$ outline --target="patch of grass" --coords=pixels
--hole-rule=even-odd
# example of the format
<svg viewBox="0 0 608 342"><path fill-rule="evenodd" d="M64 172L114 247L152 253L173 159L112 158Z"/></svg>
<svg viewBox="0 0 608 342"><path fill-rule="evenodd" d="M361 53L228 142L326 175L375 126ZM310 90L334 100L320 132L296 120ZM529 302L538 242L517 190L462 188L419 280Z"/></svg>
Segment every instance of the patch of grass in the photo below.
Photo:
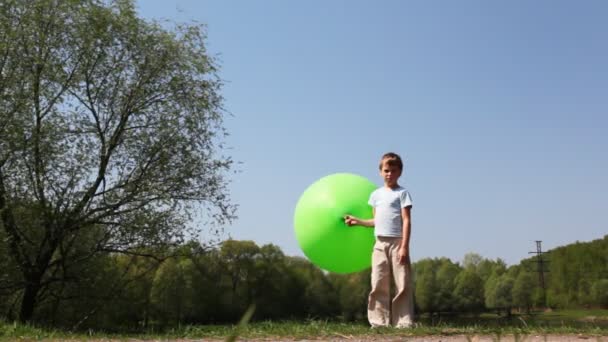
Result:
<svg viewBox="0 0 608 342"><path fill-rule="evenodd" d="M596 327L579 328L566 326L554 327L530 326L526 327L512 326L489 326L481 324L463 325L457 325L446 323L435 325L428 325L420 324L413 328L407 329L387 328L372 329L365 323L344 323L316 320L304 321L287 321L279 322L269 321L252 323L239 329L239 338L252 339L272 338L277 339L330 339L362 337L369 337L372 341L374 336L410 337L436 335L446 336L457 335L473 336L478 335L484 335L500 337L508 335L520 337L533 334L544 335L581 334L595 336L604 336L608 334L606 330ZM234 326L191 326L162 335L161 338L177 338L194 339L207 338L220 339L230 335L233 331Z"/></svg>
<svg viewBox="0 0 608 342"><path fill-rule="evenodd" d="M65 332L60 331L51 329L43 329L27 325L15 323L7 323L0 321L0 340L27 339L35 339L37 340L45 338L55 339L66 338L70 336L70 334Z"/></svg>
<svg viewBox="0 0 608 342"><path fill-rule="evenodd" d="M500 316L490 313L485 313L478 315L444 315L440 317L432 317L425 316L419 317L419 321L428 325L434 325L446 323L451 325L460 326L467 326L474 325L491 328L552 329L556 328L567 329L584 330L597 328L604 329L608 329L608 310L562 310L564 311L544 312L534 312L530 314L514 314L509 317L505 316Z"/></svg>
<svg viewBox="0 0 608 342"><path fill-rule="evenodd" d="M149 331L136 334L108 334L101 331L91 331L75 333L48 329L42 329L26 325L0 322L0 340L36 340L49 339L72 340L109 340L150 339L157 340L180 339L213 339L217 340L254 339L336 339L363 338L372 340L376 337L409 337L434 335L447 336L457 335L467 337L482 335L499 338L512 335L516 340L525 340L526 335L539 335L543 336L580 334L588 336L608 336L608 320L598 322L580 320L587 316L608 317L608 312L584 312L558 311L549 313L538 313L528 316L499 317L495 315L488 315L445 317L440 321L434 321L427 317L422 317L416 326L410 329L383 328L371 329L365 322L347 323L323 320L287 321L260 321L247 324L245 320L239 325L194 325L171 329L161 333Z"/></svg>

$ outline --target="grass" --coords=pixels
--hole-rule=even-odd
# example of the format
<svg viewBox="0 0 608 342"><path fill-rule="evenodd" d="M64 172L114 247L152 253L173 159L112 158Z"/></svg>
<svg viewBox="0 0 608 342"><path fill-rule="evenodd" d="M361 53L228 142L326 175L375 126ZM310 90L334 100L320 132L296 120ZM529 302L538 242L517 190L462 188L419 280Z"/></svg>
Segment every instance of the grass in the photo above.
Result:
<svg viewBox="0 0 608 342"><path fill-rule="evenodd" d="M444 318L440 321L422 316L417 327L404 330L391 328L371 329L364 322L356 323L346 323L318 320L294 321L267 321L248 323L244 319L237 325L208 325L186 326L168 330L161 334L152 332L137 334L108 334L101 331L73 332L39 328L20 324L0 322L0 340L41 340L45 339L56 340L122 340L137 339L160 340L183 339L212 339L232 341L240 339L334 339L358 337L372 340L376 337L408 337L436 335L444 336L457 335L463 336L488 335L499 340L501 336L550 335L565 335L608 336L608 310L569 310L529 315L515 316L509 319L499 318L495 315L487 314L477 316ZM588 317L597 318L592 320Z"/></svg>
<svg viewBox="0 0 608 342"><path fill-rule="evenodd" d="M75 337L79 338L86 337L82 333L78 336L72 333L51 329L43 329L22 324L14 323L7 323L0 321L0 340L30 340L53 339L66 339Z"/></svg>
<svg viewBox="0 0 608 342"><path fill-rule="evenodd" d="M580 327L558 326L492 326L477 324L462 326L446 323L430 326L423 324L414 328L405 330L392 328L370 329L367 324L359 323L342 323L323 321L308 321L306 322L257 322L249 325L241 331L240 337L252 339L273 337L277 338L304 339L317 339L346 338L368 336L372 338L376 336L394 336L407 337L437 335L464 335L468 336L481 335L503 336L508 335L528 335L532 334L543 335L581 334L595 336L608 336L608 330L595 326ZM224 327L195 326L174 334L167 334L172 338L221 338L226 335L230 328Z"/></svg>
<svg viewBox="0 0 608 342"><path fill-rule="evenodd" d="M486 313L479 315L461 315L453 317L445 316L439 319L437 317L431 318L424 316L418 320L426 325L437 325L443 322L453 325L460 326L481 326L487 328L503 328L508 329L513 328L536 329L572 329L578 331L597 328L602 329L608 329L608 310L595 309L597 310L564 310L548 312L537 311L530 314L515 314L510 317L498 316L496 314Z"/></svg>

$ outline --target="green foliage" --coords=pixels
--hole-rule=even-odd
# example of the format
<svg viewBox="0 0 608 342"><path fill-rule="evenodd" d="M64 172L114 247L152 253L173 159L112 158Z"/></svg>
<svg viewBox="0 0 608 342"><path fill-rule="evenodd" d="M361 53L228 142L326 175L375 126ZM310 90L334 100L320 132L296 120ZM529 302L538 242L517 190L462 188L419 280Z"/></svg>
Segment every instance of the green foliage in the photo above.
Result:
<svg viewBox="0 0 608 342"><path fill-rule="evenodd" d="M591 295L593 284L601 279L608 279L608 234L604 238L585 243L578 242L549 251L543 257L549 261L548 271L545 275L547 290L547 305L556 308L565 308L585 306L594 306L599 304ZM534 266L535 259L531 258L521 262L529 267Z"/></svg>
<svg viewBox="0 0 608 342"><path fill-rule="evenodd" d="M456 286L454 290L454 295L457 299L457 307L459 311L480 312L484 307L484 285L480 276L471 268L466 268L461 272L459 273L455 280Z"/></svg>
<svg viewBox="0 0 608 342"><path fill-rule="evenodd" d="M507 267L505 262L500 259L498 259L495 261L487 259L482 259L478 266L476 267L476 271L484 283L489 279L492 274L501 275L507 272Z"/></svg>
<svg viewBox="0 0 608 342"><path fill-rule="evenodd" d="M501 275L497 274L500 272L494 272L486 282L484 290L485 304L487 308L493 309L504 310L509 316L513 305L513 299L512 292L514 284L514 280L509 274L505 273Z"/></svg>
<svg viewBox="0 0 608 342"><path fill-rule="evenodd" d="M495 290L495 303L496 307L504 309L510 316L510 310L513 305L512 294L512 290L514 282L513 278L507 275L502 275L498 280Z"/></svg>
<svg viewBox="0 0 608 342"><path fill-rule="evenodd" d="M370 284L370 270L346 275L326 273L303 258L285 256L277 246L271 244L260 246L251 241L228 240L216 247L206 247L197 243L189 243L165 250L141 249L138 254L165 255L160 259L126 254L96 254L85 263L75 265L66 273L79 272L79 281L56 283L48 288L48 295L43 296L36 314L36 320L47 325L75 329L102 329L120 331L140 331L144 330L165 331L193 324L215 324L236 323L248 308L255 304L256 309L251 318L253 323L267 320L304 319L339 320L346 322L365 322L367 301ZM415 296L418 319L425 323L427 312L431 323L454 319L455 312L464 320L469 312L478 320L489 315L480 313L485 310L511 313L511 308L519 308L523 312L538 307L538 275L517 265L506 268L502 262L479 258L473 267L464 268L446 258L422 259L413 264L416 290ZM591 283L589 292L594 306L605 305L608 281L603 278ZM18 306L19 296L3 296L1 302L10 303L10 298L18 304L4 306ZM489 269L493 272L484 283L480 274ZM534 324L537 315L522 318L528 324ZM76 250L87 251L86 238L81 246ZM561 317L555 316L556 325Z"/></svg>
<svg viewBox="0 0 608 342"><path fill-rule="evenodd" d="M484 288L484 302L486 307L492 309L497 308L496 293L496 288L497 288L500 276L496 274L492 274L485 283Z"/></svg>
<svg viewBox="0 0 608 342"><path fill-rule="evenodd" d="M433 259L423 259L415 263L414 267L415 291L415 298L416 304L420 312L434 313L438 311L438 297L437 299L438 286L436 276L437 262Z"/></svg>
<svg viewBox="0 0 608 342"><path fill-rule="evenodd" d="M179 245L187 237L199 237L201 229L189 223L195 214L212 225L225 223L234 217L234 208L227 196L225 174L232 166L231 158L221 155L224 135L221 84L213 59L206 53L204 28L198 25L177 25L171 29L137 17L134 1L124 0L101 1L9 0L0 4L0 237L0 252L8 259L2 264L10 278L0 278L0 288L10 291L7 297L20 296L17 316L22 322L36 318L36 310L49 301L60 302L70 287L89 282L94 275L87 271L106 255L113 253L133 255ZM1 308L12 312L13 304ZM114 289L119 283L105 286Z"/></svg>
<svg viewBox="0 0 608 342"><path fill-rule="evenodd" d="M415 302L418 311L422 313L432 313L451 312L460 304L454 295L454 291L456 287L456 278L463 268L446 258L437 258L435 259L422 259L415 263L413 267L414 271L415 289Z"/></svg>
<svg viewBox="0 0 608 342"><path fill-rule="evenodd" d="M470 253L465 254L463 258L463 268L471 270L477 270L483 260L483 258L480 254L470 252Z"/></svg>
<svg viewBox="0 0 608 342"><path fill-rule="evenodd" d="M455 310L458 304L458 299L453 295L456 287L456 279L458 275L462 270L460 266L454 263L450 260L446 258L441 258L439 267L436 275L436 279L438 284L437 289L437 294L438 310L441 312L451 312Z"/></svg>
<svg viewBox="0 0 608 342"><path fill-rule="evenodd" d="M192 301L195 290L195 285L192 280L193 270L193 265L190 259L184 259L170 258L161 265L156 272L150 294L150 299L151 305L156 315L163 325L170 323L173 325L180 325L188 320L193 314L193 309L196 304Z"/></svg>
<svg viewBox="0 0 608 342"><path fill-rule="evenodd" d="M338 297L338 307L341 309L340 312L341 319L347 321L365 321L367 313L367 305L368 295L371 289L371 285L370 280L371 272L369 270L346 275L340 274L329 274L330 283L337 293Z"/></svg>
<svg viewBox="0 0 608 342"><path fill-rule="evenodd" d="M513 305L520 308L524 308L527 313L529 313L531 308L534 304L533 299L534 291L537 286L532 275L528 272L520 272L514 282L512 291Z"/></svg>
<svg viewBox="0 0 608 342"><path fill-rule="evenodd" d="M594 303L604 308L608 308L608 279L599 279L592 285L591 292Z"/></svg>
<svg viewBox="0 0 608 342"><path fill-rule="evenodd" d="M314 317L328 319L339 317L346 321L365 321L366 306L369 289L369 271L348 275L326 274L304 259L285 256L278 247L271 245L257 246L254 242L228 240L216 249L206 249L197 244L186 244L172 251L150 253L182 256L167 259L160 264L149 258L123 255L100 255L75 268L83 282L58 283L48 288L55 293L63 293L62 297L49 297L41 302L37 315L39 321L56 326L91 328L103 326L118 329L166 328L182 324L235 322L252 303L256 304L255 320ZM413 265L416 281L416 303L419 313L477 312L483 308L500 310L509 313L512 306L527 311L538 305L539 287L536 273L529 272L519 265L506 268L499 262L480 259L476 266L463 269L446 258L421 260ZM606 279L599 279L589 286L589 295L595 305L605 305ZM482 292L473 284L482 284L478 271L484 269L481 265L490 265L493 273L485 282ZM481 296L482 306L474 303ZM86 250L86 242L80 249Z"/></svg>

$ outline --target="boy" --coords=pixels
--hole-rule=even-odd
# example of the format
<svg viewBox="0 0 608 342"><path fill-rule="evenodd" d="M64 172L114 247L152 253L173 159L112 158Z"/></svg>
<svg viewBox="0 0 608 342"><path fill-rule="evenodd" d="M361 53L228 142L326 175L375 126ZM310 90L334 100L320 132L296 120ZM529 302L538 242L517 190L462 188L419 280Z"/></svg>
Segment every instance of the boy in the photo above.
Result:
<svg viewBox="0 0 608 342"><path fill-rule="evenodd" d="M409 254L409 244L411 229L410 214L412 203L409 192L397 184L403 170L403 164L400 156L394 153L387 153L382 156L380 163L380 174L384 181L384 186L375 190L370 196L369 203L373 208L373 218L366 220L349 215L345 215L345 223L350 226L357 225L369 227L375 227L376 240L372 255L371 290L368 300L368 320L372 327L389 326L391 323L397 327L410 327L413 323L414 308L413 303L413 293L410 261ZM396 286L396 293L390 304L390 280L391 272Z"/></svg>

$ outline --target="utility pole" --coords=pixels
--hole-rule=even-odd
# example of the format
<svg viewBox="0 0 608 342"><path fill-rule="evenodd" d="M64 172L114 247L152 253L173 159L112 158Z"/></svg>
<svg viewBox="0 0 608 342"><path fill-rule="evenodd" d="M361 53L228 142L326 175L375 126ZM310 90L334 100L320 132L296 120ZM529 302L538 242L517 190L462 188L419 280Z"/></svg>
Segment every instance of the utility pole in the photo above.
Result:
<svg viewBox="0 0 608 342"><path fill-rule="evenodd" d="M542 241L536 240L536 251L529 252L529 254L536 254L537 258L537 271L539 275L539 283L541 287L542 291L542 297L543 303L546 307L547 303L546 298L546 287L545 282L544 273L549 271L545 268L549 261L544 260L542 255L543 253L541 245Z"/></svg>

